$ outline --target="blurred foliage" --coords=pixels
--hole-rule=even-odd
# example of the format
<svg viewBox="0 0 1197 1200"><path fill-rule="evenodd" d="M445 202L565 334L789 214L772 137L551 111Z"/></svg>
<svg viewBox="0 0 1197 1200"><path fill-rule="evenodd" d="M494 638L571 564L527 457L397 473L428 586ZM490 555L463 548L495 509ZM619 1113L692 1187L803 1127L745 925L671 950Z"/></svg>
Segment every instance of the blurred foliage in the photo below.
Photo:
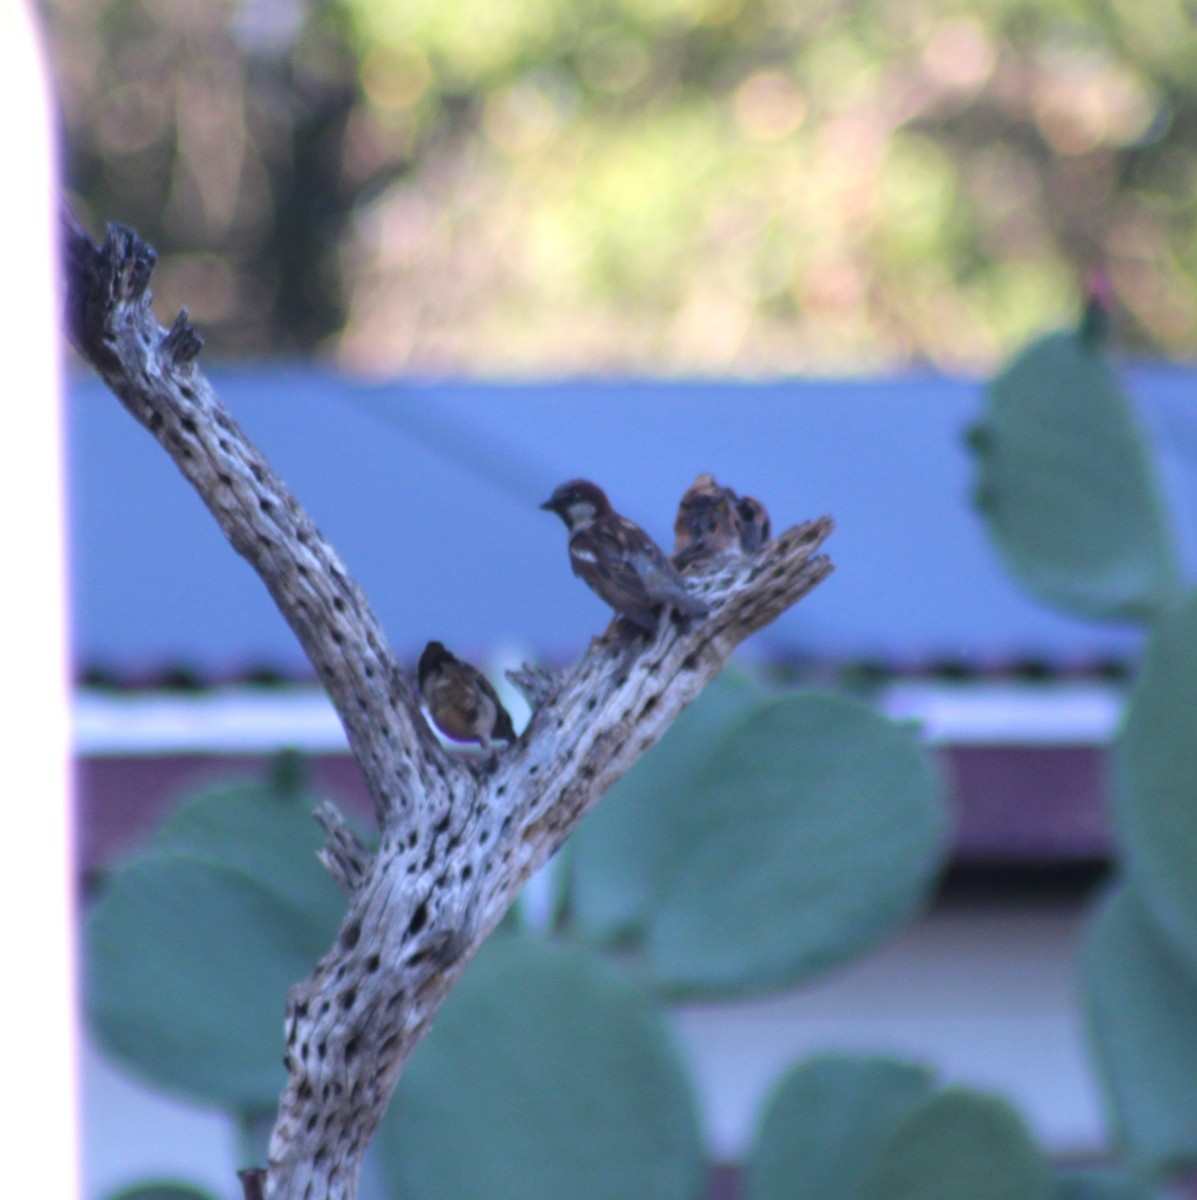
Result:
<svg viewBox="0 0 1197 1200"><path fill-rule="evenodd" d="M698 1114L686 1065L675 1045L663 1012L615 966L582 948L527 935L492 936L439 1012L434 1030L412 1058L381 1127L376 1147L389 1195L421 1200L598 1200L632 1196L640 1200L694 1200L703 1190L706 1167Z"/></svg>
<svg viewBox="0 0 1197 1200"><path fill-rule="evenodd" d="M691 1084L662 1012L661 1003L679 987L741 997L804 979L858 954L901 922L925 898L946 853L943 789L913 732L850 700L810 693L772 695L734 675L713 682L661 745L650 750L625 777L651 848L628 874L612 869L595 905L572 912L575 873L600 874L629 833L608 829L591 850L559 859L564 900L550 929L522 929L518 913L478 954L405 1071L377 1142L376 1175L390 1196L578 1200L612 1196L697 1200L707 1171ZM230 1112L244 1128L283 1086L281 1017L288 986L304 976L334 937L344 904L316 860L320 836L293 759L285 758L267 783L204 790L174 811L137 854L111 871L90 908L84 930L85 1007L92 1030L107 1052L147 1082ZM895 1066L879 1076L901 1098L924 1073ZM860 1073L848 1071L846 1103L859 1098ZM645 938L630 954L629 930Z"/></svg>
<svg viewBox="0 0 1197 1200"><path fill-rule="evenodd" d="M946 853L948 820L943 788L915 733L853 700L816 692L767 693L760 684L732 671L716 679L583 822L570 841L568 921L581 938L621 950L667 995L742 995L805 982L893 933L925 900Z"/></svg>
<svg viewBox="0 0 1197 1200"><path fill-rule="evenodd" d="M331 942L344 913L344 898L315 859L323 838L311 814L317 800L300 785L293 756L286 755L269 781L203 790L174 810L155 832L143 851L106 877L86 921L85 1003L93 1033L108 1052L150 1084L248 1116L274 1105L286 1077L281 1060L281 999L290 985L306 975Z"/></svg>
<svg viewBox="0 0 1197 1200"><path fill-rule="evenodd" d="M1115 1168L1066 1168L1057 1172L1056 1187L1056 1200L1162 1200L1162 1194L1135 1175Z"/></svg>
<svg viewBox="0 0 1197 1200"><path fill-rule="evenodd" d="M1197 592L1186 591L1150 443L1138 426L1133 407L1101 355L1102 306L1094 296L1077 331L1051 333L1020 353L988 390L984 415L965 437L977 459L977 499L989 532L1013 575L1033 596L1069 613L1136 619L1149 628L1146 651L1113 748L1109 808L1119 880L1091 916L1080 974L1091 1043L1118 1149L1134 1172L1170 1183L1197 1169L1197 853ZM1143 1178L1112 1176L1067 1181L1069 1196L1131 1196L1144 1193Z"/></svg>
<svg viewBox="0 0 1197 1200"><path fill-rule="evenodd" d="M1115 750L1112 813L1127 874L1138 886L1160 930L1185 953L1197 973L1197 591L1156 622Z"/></svg>
<svg viewBox="0 0 1197 1200"><path fill-rule="evenodd" d="M948 849L945 791L915 730L888 719L860 702L818 692L797 692L761 702L702 748L700 771L684 811L674 806L668 850L657 865L644 939L645 964L656 986L670 993L742 995L809 981L890 936L926 902Z"/></svg>
<svg viewBox="0 0 1197 1200"><path fill-rule="evenodd" d="M969 430L966 438L976 460L977 480L973 499L1011 574L1033 595L1067 612L1100 619L1147 620L1174 601L1180 592L1180 566L1152 457L1130 402L1096 336L1089 336L1085 320L1080 331L1056 331L1034 341L997 375L988 389L985 417Z"/></svg>
<svg viewBox="0 0 1197 1200"><path fill-rule="evenodd" d="M788 1071L764 1106L748 1163L745 1200L1152 1200L1155 1194L1141 1179L1115 1168L1051 1170L1044 1150L1035 1143L1018 1114L1002 1098L964 1087L939 1087L930 1072L918 1065L884 1057L834 1054L813 1057Z"/></svg>
<svg viewBox="0 0 1197 1200"><path fill-rule="evenodd" d="M701 785L705 760L694 748L711 744L732 723L765 698L767 693L754 676L733 667L726 670L680 715L650 752L610 789L586 817L569 841L569 915L583 937L609 946L624 941L634 945L642 940L663 859L669 854L675 830L685 821L692 792Z"/></svg>
<svg viewBox="0 0 1197 1200"><path fill-rule="evenodd" d="M887 1058L821 1054L788 1070L765 1103L747 1165L746 1200L862 1200L864 1186L879 1152L903 1120L933 1092L933 1074L922 1067Z"/></svg>
<svg viewBox="0 0 1197 1200"><path fill-rule="evenodd" d="M165 311L187 303L218 353L323 352L364 369L541 373L609 369L706 371L863 370L925 360L946 367L986 365L1058 313L1091 266L1109 269L1132 345L1178 355L1197 348L1197 26L1188 0L990 0L986 5L900 0L785 5L770 0L512 1L380 0L43 0L63 108L69 183L89 219L132 223L163 252L157 287Z"/></svg>
<svg viewBox="0 0 1197 1200"><path fill-rule="evenodd" d="M928 1098L906 1115L885 1142L872 1166L863 1194L864 1200L1050 1200L1054 1188L1046 1155L1033 1139L1018 1113L1002 1098L962 1087L949 1087Z"/></svg>
<svg viewBox="0 0 1197 1200"><path fill-rule="evenodd" d="M217 1200L212 1194L189 1185L172 1182L152 1182L137 1185L109 1195L108 1200Z"/></svg>
<svg viewBox="0 0 1197 1200"><path fill-rule="evenodd" d="M1147 1171L1190 1170L1197 1161L1197 1000L1197 968L1174 951L1152 921L1150 911L1133 885L1120 885L1101 903L1090 925L1082 965L1082 977L1090 1031L1100 1072L1110 1098L1116 1140L1135 1165Z"/></svg>

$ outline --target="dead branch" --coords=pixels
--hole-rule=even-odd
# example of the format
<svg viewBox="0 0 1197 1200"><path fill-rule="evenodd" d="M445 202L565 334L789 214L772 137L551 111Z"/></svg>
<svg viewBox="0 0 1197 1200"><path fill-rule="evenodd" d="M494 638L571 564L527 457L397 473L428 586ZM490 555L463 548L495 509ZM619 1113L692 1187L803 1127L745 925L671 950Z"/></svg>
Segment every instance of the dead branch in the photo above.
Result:
<svg viewBox="0 0 1197 1200"><path fill-rule="evenodd" d="M168 332L153 319L148 288L155 252L131 231L114 225L97 247L71 219L66 220L67 325L70 338L130 412L161 444L206 503L235 549L253 565L303 645L343 722L372 796L382 838L372 860L330 810L319 814L328 836L321 858L350 894L348 911L335 943L307 980L291 988L286 1007L286 1061L289 1077L273 1130L263 1192L266 1200L354 1200L362 1156L406 1061L469 959L500 920L530 875L554 854L580 819L720 671L741 641L782 614L830 573L831 563L816 552L833 527L828 517L791 528L756 550L722 552L692 566L687 581L709 606L710 615L684 629L667 620L650 640L614 622L573 667L555 676L528 670L518 680L536 708L528 727L491 772L476 771L443 750L419 712L412 686L395 663L377 620L355 582L289 490L229 416L194 363L202 343L182 312Z"/></svg>

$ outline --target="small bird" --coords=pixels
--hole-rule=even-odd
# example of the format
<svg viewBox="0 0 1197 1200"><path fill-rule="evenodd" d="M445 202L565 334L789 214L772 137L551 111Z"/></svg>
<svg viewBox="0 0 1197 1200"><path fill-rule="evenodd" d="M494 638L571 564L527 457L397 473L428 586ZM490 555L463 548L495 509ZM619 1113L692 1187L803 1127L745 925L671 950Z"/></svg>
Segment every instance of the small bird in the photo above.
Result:
<svg viewBox="0 0 1197 1200"><path fill-rule="evenodd" d="M676 539L672 559L675 566L682 568L734 549L747 553L754 552L770 538L771 526L769 515L761 502L750 496L738 496L732 489L718 484L713 475L700 474L681 499L675 526Z"/></svg>
<svg viewBox="0 0 1197 1200"><path fill-rule="evenodd" d="M510 742L516 737L511 718L489 681L471 665L458 659L438 641L430 641L421 654L417 671L418 687L435 724L447 737L459 742L477 742L487 753L492 752L491 739Z"/></svg>
<svg viewBox="0 0 1197 1200"><path fill-rule="evenodd" d="M601 489L589 481L577 479L560 485L540 508L557 513L569 528L569 553L572 570L614 610L650 634L657 632L660 608L672 608L685 617L704 617L709 611L705 604L687 591L684 581L653 539L635 523L615 512Z"/></svg>
<svg viewBox="0 0 1197 1200"><path fill-rule="evenodd" d="M674 565L680 568L740 546L740 520L737 508L737 496L729 489L718 485L713 475L704 473L698 476L682 498L675 523L675 543L671 557Z"/></svg>

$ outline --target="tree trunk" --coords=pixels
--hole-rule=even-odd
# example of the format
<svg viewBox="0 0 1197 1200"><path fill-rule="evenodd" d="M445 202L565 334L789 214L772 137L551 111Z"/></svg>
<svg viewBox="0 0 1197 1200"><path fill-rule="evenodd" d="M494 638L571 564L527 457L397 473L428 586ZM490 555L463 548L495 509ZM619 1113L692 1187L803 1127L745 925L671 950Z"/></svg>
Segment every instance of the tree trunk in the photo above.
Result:
<svg viewBox="0 0 1197 1200"><path fill-rule="evenodd" d="M393 658L378 620L345 567L286 486L230 417L194 363L202 344L183 311L167 331L152 317L148 285L156 254L131 231L113 225L97 247L68 215L66 222L68 336L133 416L148 429L199 493L233 546L257 571L312 662L342 721L372 798L381 838L373 857L356 842L329 805L317 814L328 835L321 859L349 894L348 911L335 942L308 979L290 989L285 1018L287 1085L280 1102L265 1171L243 1172L244 1191L273 1200L354 1200L362 1156L407 1060L468 961L501 919L530 875L554 854L580 819L718 673L742 639L774 620L830 573L831 563L815 552L833 528L829 518L792 527L754 551L721 553L689 570L687 585L706 602L710 614L684 628L666 619L651 638L613 622L573 667L554 676L529 668L515 677L535 707L528 727L489 770L448 754L423 720L412 685Z"/></svg>

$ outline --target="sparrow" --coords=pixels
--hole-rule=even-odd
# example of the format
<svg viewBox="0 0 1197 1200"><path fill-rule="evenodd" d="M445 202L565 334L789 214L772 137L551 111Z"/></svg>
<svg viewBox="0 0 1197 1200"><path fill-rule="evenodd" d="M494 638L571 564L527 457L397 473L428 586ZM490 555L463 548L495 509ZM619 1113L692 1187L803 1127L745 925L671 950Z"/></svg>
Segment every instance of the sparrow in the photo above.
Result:
<svg viewBox="0 0 1197 1200"><path fill-rule="evenodd" d="M671 557L674 565L680 568L740 545L740 520L737 508L738 499L730 489L718 485L713 475L704 473L698 476L682 498L675 523L675 543Z"/></svg>
<svg viewBox="0 0 1197 1200"><path fill-rule="evenodd" d="M672 557L674 565L681 568L736 548L745 553L754 552L769 539L771 531L770 519L763 505L753 497L740 497L732 489L719 485L712 474L700 474L681 499L675 526L676 539Z"/></svg>
<svg viewBox="0 0 1197 1200"><path fill-rule="evenodd" d="M511 718L489 681L471 665L458 659L438 641L430 641L421 654L417 671L419 691L437 728L449 738L461 742L477 742L486 752L492 752L491 739L511 742L516 737Z"/></svg>
<svg viewBox="0 0 1197 1200"><path fill-rule="evenodd" d="M685 617L706 615L709 610L701 600L690 594L676 569L649 535L635 523L615 512L603 491L593 483L580 479L561 484L540 508L557 513L569 528L569 553L572 570L617 612L651 635L657 631L661 608L672 608Z"/></svg>

